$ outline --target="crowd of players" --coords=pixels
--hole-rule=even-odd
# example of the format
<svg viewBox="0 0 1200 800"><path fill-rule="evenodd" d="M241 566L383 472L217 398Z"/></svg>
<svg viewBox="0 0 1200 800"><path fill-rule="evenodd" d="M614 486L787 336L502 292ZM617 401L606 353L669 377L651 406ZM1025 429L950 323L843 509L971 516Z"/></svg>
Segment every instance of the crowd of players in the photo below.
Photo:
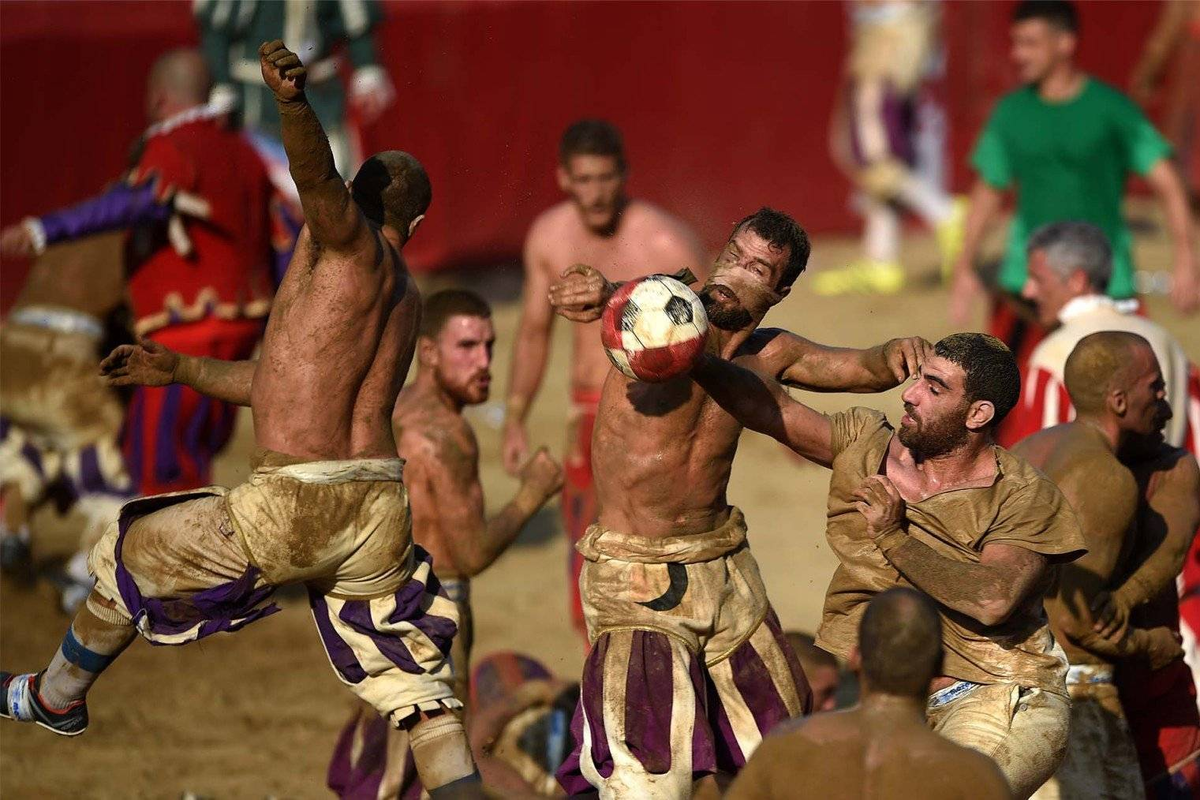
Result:
<svg viewBox="0 0 1200 800"><path fill-rule="evenodd" d="M1067 3L1020 4L1012 31L1029 86L1002 101L976 152L981 175L954 290L961 301L975 288L966 273L998 189L1018 187L1018 245L1007 254L1000 287L1025 294L1053 333L1034 350L1023 382L1015 353L992 335L960 333L931 344L913 336L861 350L824 346L760 323L806 269L809 238L789 216L765 207L738 222L711 267L686 225L624 192L625 158L617 130L594 119L572 125L561 139L559 183L570 199L539 216L527 238L525 296L506 402L503 459L521 487L495 516L485 517L476 440L461 411L488 398L494 333L488 304L467 290L418 297L401 255L433 198L428 176L413 156L391 150L369 158L348 187L306 95L306 67L278 40L260 48L261 77L275 99L299 210L255 149L210 103L208 72L195 52L172 52L156 64L147 87L152 120L126 177L100 197L0 232L4 254L46 252L2 331L4 428L0 443L7 567L25 558L31 508L63 496L90 514L88 529L69 568L74 622L45 670L3 676L2 715L75 736L87 728L86 690L136 636L174 645L239 628L279 609L269 599L280 585L304 584L331 666L364 704L342 733L330 769L330 786L344 796L478 796L482 786L515 793L596 792L608 797L907 795L921 773L921 796L1167 796L1200 785L1200 721L1192 675L1182 660L1176 583L1200 523L1200 469L1184 449L1200 431L1200 379L1170 335L1119 301L1132 294L1127 233L1107 216L1121 195L1057 205L1058 220L1036 217L1095 170L1083 155L1047 184L1043 174L1057 144L1020 138L1021 116L1075 109L1120 152L1066 144L1120 177L1129 169L1156 176L1176 246L1175 301L1184 310L1197 304L1191 221L1165 145L1136 109L1072 65L1077 23ZM831 472L827 537L841 563L830 584L816 646L860 670L862 701L854 711L826 716L810 685L820 662L801 658L773 612L748 543L745 516L725 496L742 426L767 434ZM581 681L566 684L526 657L509 654L482 661L470 682L470 578L491 565L559 489L572 551L573 618L590 646ZM711 322L710 350L688 376L660 384L634 382L609 368L594 323L619 281L688 269ZM529 454L524 421L542 379L555 314L574 322L570 447L562 467L544 450ZM231 490L203 485L239 404L252 407L257 448L249 481ZM784 390L880 392L907 382L898 429L872 408L819 415ZM112 348L98 380L94 366L123 287L114 241L95 234L129 227L130 296L138 342ZM291 260L275 288L269 265L278 257ZM113 390L136 386L126 414ZM399 390L415 356L415 378Z"/></svg>

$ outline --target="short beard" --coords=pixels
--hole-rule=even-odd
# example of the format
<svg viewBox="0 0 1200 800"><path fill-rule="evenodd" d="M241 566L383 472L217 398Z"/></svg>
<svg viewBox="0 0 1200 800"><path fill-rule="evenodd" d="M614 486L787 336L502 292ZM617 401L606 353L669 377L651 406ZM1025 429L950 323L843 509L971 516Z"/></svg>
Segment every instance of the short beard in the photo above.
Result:
<svg viewBox="0 0 1200 800"><path fill-rule="evenodd" d="M707 292L702 292L699 297L706 313L709 323L716 328L727 331L741 331L753 326L753 317L744 307L740 306L730 309L719 306L716 300Z"/></svg>
<svg viewBox="0 0 1200 800"><path fill-rule="evenodd" d="M901 444L911 450L917 459L926 459L944 455L958 448L968 440L969 431L965 423L970 404L964 404L960 411L953 412L936 423L921 422L917 427L901 427L898 434Z"/></svg>

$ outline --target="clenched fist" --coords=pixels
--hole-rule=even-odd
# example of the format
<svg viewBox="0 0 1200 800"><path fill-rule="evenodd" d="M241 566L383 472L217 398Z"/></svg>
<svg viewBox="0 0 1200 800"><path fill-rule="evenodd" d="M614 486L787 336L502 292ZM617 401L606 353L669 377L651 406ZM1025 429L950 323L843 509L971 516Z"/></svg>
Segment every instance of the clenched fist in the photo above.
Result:
<svg viewBox="0 0 1200 800"><path fill-rule="evenodd" d="M571 321L580 322L590 322L600 319L606 304L616 290L616 286L608 280L595 268L580 263L567 268L562 274L561 280L551 286L549 293L550 302L556 313Z"/></svg>
<svg viewBox="0 0 1200 800"><path fill-rule="evenodd" d="M852 495L859 500L854 505L866 520L868 533L873 539L891 532L902 530L905 515L906 503L894 485L887 477L880 475L873 475L866 478L862 484Z"/></svg>
<svg viewBox="0 0 1200 800"><path fill-rule="evenodd" d="M173 383L180 360L179 354L152 340L143 337L134 345L122 345L116 348L101 363L101 372L109 384L115 386L135 385L154 386L163 386Z"/></svg>
<svg viewBox="0 0 1200 800"><path fill-rule="evenodd" d="M520 471L522 486L534 490L544 498L549 498L560 490L563 486L564 478L562 467L550 454L547 448L542 447L527 461Z"/></svg>
<svg viewBox="0 0 1200 800"><path fill-rule="evenodd" d="M293 101L303 93L306 76L306 69L296 54L286 48L282 40L275 40L259 46L260 63L263 80L279 100L286 102Z"/></svg>

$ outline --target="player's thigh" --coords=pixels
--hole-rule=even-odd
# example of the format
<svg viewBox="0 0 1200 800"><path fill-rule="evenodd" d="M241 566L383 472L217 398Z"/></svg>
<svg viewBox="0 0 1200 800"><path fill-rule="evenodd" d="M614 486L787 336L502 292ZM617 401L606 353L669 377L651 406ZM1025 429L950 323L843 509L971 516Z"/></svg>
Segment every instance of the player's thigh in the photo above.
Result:
<svg viewBox="0 0 1200 800"><path fill-rule="evenodd" d="M246 572L249 562L237 539L222 496L204 496L173 504L130 521L121 546L121 561L134 579L143 595L153 597L175 597L204 590L221 583L238 579Z"/></svg>

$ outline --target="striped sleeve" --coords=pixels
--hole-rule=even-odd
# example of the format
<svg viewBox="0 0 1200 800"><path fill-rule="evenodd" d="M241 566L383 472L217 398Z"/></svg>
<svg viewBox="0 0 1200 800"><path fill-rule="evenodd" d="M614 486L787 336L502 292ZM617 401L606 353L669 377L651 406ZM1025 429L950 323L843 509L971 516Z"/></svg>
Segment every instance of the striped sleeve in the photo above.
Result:
<svg viewBox="0 0 1200 800"><path fill-rule="evenodd" d="M1040 430L1071 421L1074 417L1074 409L1064 384L1057 375L1044 367L1031 365L1025 377L1019 402L1012 410L1002 429L1002 446L1009 447Z"/></svg>

